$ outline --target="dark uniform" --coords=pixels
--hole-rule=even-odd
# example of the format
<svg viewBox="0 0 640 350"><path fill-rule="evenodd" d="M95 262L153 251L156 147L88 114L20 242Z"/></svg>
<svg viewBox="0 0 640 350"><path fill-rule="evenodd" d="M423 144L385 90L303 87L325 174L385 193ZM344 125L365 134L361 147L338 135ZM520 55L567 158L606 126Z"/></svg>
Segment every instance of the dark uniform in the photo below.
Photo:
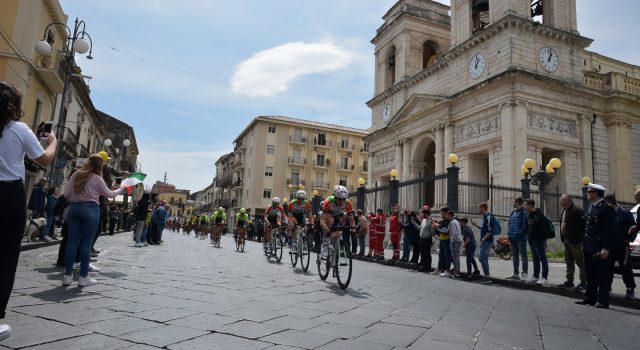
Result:
<svg viewBox="0 0 640 350"><path fill-rule="evenodd" d="M619 206L614 217L615 238L613 244L613 249L610 260L611 266L611 274L610 279L613 283L614 266L615 262L618 262L623 281L627 289L631 289L632 290L636 288L633 272L629 263L629 258L630 252L629 245L630 237L628 234L630 228L635 224L633 216L630 211Z"/></svg>
<svg viewBox="0 0 640 350"><path fill-rule="evenodd" d="M601 259L599 255L602 249L607 249L612 254L614 239L613 226L615 211L601 199L599 202L592 204L587 215L586 233L583 245L583 249L587 283L587 287L584 302L593 305L597 302L603 306L608 307L609 303L610 269L610 263L611 255L606 259Z"/></svg>

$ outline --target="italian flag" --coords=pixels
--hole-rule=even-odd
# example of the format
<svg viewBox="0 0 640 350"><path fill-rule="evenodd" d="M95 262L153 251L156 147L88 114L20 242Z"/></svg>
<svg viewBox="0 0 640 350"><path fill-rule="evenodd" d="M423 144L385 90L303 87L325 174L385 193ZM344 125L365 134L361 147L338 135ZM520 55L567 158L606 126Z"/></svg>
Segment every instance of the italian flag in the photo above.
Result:
<svg viewBox="0 0 640 350"><path fill-rule="evenodd" d="M122 181L121 185L127 188L127 190L128 194L132 194L133 187L137 185L138 184L143 182L147 175L143 173L133 172L135 173L130 174L130 176Z"/></svg>

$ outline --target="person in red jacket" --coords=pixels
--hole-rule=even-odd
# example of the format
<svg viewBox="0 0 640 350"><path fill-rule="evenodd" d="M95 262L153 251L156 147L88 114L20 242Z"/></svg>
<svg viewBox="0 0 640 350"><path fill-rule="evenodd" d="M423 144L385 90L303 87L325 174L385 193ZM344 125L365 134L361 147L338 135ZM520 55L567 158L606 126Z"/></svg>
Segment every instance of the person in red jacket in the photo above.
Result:
<svg viewBox="0 0 640 350"><path fill-rule="evenodd" d="M400 242L402 231L402 227L399 220L399 206L397 203L392 209L392 213L390 219L390 235L391 241L393 248L393 255L392 260L396 261L400 259Z"/></svg>
<svg viewBox="0 0 640 350"><path fill-rule="evenodd" d="M375 232L376 240L374 248L375 253L375 258L378 260L384 260L384 242L385 234L386 218L382 209L377 209L377 213L376 217L372 220L374 223L374 228Z"/></svg>
<svg viewBox="0 0 640 350"><path fill-rule="evenodd" d="M377 238L375 222L375 215L373 212L369 212L368 216L369 228L369 250L367 256L367 257L371 257L375 255L375 251L377 242Z"/></svg>

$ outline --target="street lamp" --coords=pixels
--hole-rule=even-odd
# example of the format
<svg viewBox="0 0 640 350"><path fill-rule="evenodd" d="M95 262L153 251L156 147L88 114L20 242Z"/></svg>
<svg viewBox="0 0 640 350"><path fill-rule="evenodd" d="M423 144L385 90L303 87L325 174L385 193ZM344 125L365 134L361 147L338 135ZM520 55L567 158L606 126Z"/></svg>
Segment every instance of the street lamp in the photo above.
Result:
<svg viewBox="0 0 640 350"><path fill-rule="evenodd" d="M447 168L447 206L455 212L459 211L458 210L458 202L459 194L458 196L459 184L459 174L460 168L456 166L459 160L458 154L452 153L448 155L447 159L451 165L451 166Z"/></svg>
<svg viewBox="0 0 640 350"><path fill-rule="evenodd" d="M74 64L74 57L75 53L84 54L88 52L87 59L94 59L91 55L92 51L92 40L90 36L85 30L86 25L84 21L80 21L76 18L73 31L64 23L60 22L49 23L45 28L43 36L43 40L36 42L34 46L36 53L43 56L49 56L51 53L51 46L46 40L49 28L56 25L63 26L66 30L68 35L63 49L65 54L63 61L65 72L64 83L59 112L59 119L57 127L57 135L58 139L62 139L62 135L65 122L64 113L65 100L69 87L70 79L72 75L72 67ZM62 178L55 176L55 186L60 185ZM59 158L60 144L56 150L56 160Z"/></svg>
<svg viewBox="0 0 640 350"><path fill-rule="evenodd" d="M365 205L365 185L366 181L364 178L360 177L358 181L359 186L357 190L357 205L358 209L363 211L364 213Z"/></svg>
<svg viewBox="0 0 640 350"><path fill-rule="evenodd" d="M397 180L398 174L398 170L396 169L392 169L389 174L391 178L389 192L389 209L390 209L397 204L398 204L399 194L399 180Z"/></svg>
<svg viewBox="0 0 640 350"><path fill-rule="evenodd" d="M538 186L540 193L540 207L544 212L544 200L545 186L549 184L555 175L557 170L561 167L561 160L557 158L552 158L544 168L540 164L540 170L534 171L536 164L535 160L529 158L524 161L524 163L521 169L521 174L525 177L521 179L522 187L522 194L524 198L530 198L530 184Z"/></svg>
<svg viewBox="0 0 640 350"><path fill-rule="evenodd" d="M585 213L588 211L589 203L590 205L587 194L588 186L592 181L592 179L586 176L581 179L581 183L583 187L581 188L582 192L583 202L583 209Z"/></svg>

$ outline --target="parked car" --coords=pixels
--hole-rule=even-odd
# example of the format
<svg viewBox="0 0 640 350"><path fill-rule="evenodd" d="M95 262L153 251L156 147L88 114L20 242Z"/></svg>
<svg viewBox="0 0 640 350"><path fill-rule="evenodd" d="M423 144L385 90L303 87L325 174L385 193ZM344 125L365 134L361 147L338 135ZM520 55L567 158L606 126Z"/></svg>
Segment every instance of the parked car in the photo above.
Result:
<svg viewBox="0 0 640 350"><path fill-rule="evenodd" d="M630 243L631 252L630 255L630 264L633 269L640 269L640 234L637 234L635 240ZM640 203L631 209L631 211L635 220L638 214L638 210L640 206Z"/></svg>

